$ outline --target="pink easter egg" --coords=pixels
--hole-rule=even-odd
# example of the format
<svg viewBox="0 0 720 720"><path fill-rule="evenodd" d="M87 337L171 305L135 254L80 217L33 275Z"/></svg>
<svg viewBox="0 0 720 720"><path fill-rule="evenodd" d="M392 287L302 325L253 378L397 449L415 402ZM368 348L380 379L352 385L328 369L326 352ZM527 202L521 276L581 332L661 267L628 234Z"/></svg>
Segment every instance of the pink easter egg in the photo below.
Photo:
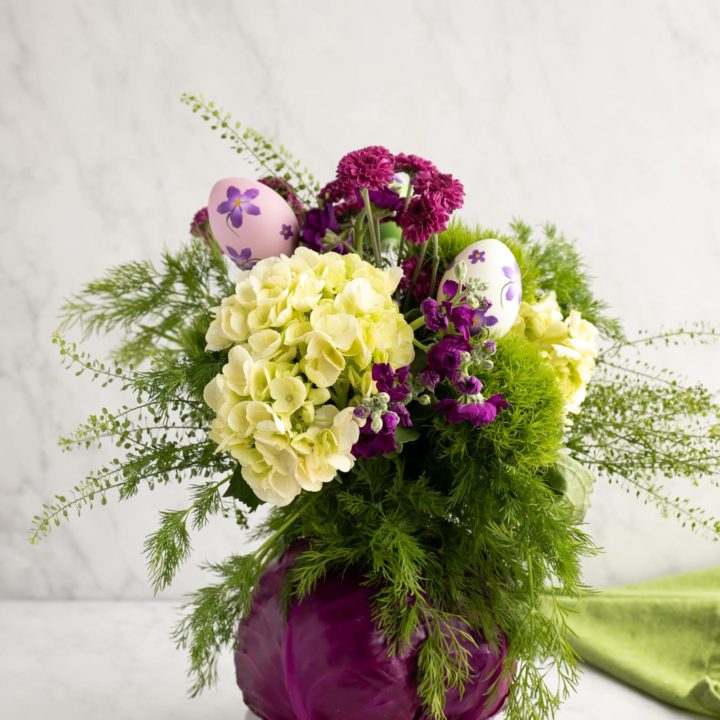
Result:
<svg viewBox="0 0 720 720"><path fill-rule="evenodd" d="M240 269L249 269L262 259L282 254L291 255L297 245L299 232L298 221L291 207L277 192L257 181L241 178L225 178L213 185L208 204L209 223L214 237L223 252L229 256Z"/></svg>

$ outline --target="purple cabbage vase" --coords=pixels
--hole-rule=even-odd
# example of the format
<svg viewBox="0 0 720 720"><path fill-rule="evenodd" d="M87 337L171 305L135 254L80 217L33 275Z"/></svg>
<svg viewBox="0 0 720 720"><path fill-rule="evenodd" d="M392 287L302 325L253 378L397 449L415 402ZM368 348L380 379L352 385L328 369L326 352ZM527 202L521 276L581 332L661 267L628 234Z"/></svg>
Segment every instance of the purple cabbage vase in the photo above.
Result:
<svg viewBox="0 0 720 720"><path fill-rule="evenodd" d="M250 613L240 624L235 659L236 677L247 707L262 720L426 720L417 691L417 653L425 638L425 631L421 627L401 654L389 658L386 643L371 616L371 589L360 585L359 576L351 574L326 580L300 602L292 602L287 618L283 616L281 595L285 574L302 548L296 547L268 566L261 576ZM498 651L493 651L482 637L476 636L477 645L466 644L471 656L472 676L462 695L455 689L447 691L445 710L448 720L482 720L492 717L501 709L509 689L509 679L501 677L493 694L491 689L500 676L506 653L504 636Z"/></svg>

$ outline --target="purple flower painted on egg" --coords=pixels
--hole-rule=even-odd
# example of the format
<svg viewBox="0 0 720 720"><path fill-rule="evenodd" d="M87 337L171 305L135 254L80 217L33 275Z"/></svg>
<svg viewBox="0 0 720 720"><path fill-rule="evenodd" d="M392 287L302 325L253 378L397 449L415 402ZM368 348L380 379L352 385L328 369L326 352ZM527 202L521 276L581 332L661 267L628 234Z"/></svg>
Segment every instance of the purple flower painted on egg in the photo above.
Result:
<svg viewBox="0 0 720 720"><path fill-rule="evenodd" d="M503 286L501 298L510 302L516 300L519 304L521 300L521 283L520 270L516 260L512 266L506 266L502 267L502 271L506 278L508 278L508 282Z"/></svg>
<svg viewBox="0 0 720 720"><path fill-rule="evenodd" d="M290 240L293 235L293 230L291 226L287 224L282 224L279 234L286 240Z"/></svg>
<svg viewBox="0 0 720 720"><path fill-rule="evenodd" d="M249 270L255 266L259 260L251 257L252 253L250 248L245 248L239 252L230 246L226 246L227 253L237 267L243 270Z"/></svg>
<svg viewBox="0 0 720 720"><path fill-rule="evenodd" d="M476 249L467 257L472 262L470 263L476 264L479 262L485 263L486 253L487 252Z"/></svg>
<svg viewBox="0 0 720 720"><path fill-rule="evenodd" d="M261 214L260 208L252 202L259 194L259 189L253 188L243 191L236 187L231 185L226 190L227 199L217 206L217 212L221 214L227 215L226 220L228 227L239 228L243 222L243 213L256 216Z"/></svg>

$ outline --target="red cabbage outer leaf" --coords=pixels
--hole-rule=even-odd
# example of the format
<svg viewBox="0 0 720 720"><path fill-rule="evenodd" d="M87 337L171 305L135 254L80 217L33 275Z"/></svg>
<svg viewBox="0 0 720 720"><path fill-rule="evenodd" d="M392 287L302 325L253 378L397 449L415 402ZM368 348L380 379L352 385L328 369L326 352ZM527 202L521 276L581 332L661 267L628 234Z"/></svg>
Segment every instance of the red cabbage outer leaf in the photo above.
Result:
<svg viewBox="0 0 720 720"><path fill-rule="evenodd" d="M420 720L425 718L417 691L417 652L425 638L425 629L419 628L403 652L393 657L388 656L387 645L371 616L372 589L360 585L360 577L351 573L319 583L315 590L301 601L292 603L287 619L283 617L280 596L285 574L302 547L295 546L279 560L271 563L261 576L249 615L240 623L235 661L237 681L247 707L263 720ZM485 720L500 710L507 694L508 682L502 678L492 698L489 691L501 671L506 651L503 637L499 653L494 653L481 637L477 637L478 646L466 644L471 653L472 676L461 697L456 688L446 693L446 713L449 720Z"/></svg>

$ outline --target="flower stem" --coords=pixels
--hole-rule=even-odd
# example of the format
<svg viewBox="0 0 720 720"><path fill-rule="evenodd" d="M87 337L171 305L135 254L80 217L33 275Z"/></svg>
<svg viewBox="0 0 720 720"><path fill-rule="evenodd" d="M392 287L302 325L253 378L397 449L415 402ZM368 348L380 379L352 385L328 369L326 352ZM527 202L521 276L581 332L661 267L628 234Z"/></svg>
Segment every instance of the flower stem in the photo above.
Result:
<svg viewBox="0 0 720 720"><path fill-rule="evenodd" d="M375 264L379 269L382 265L380 251L380 245L376 230L374 219L370 202L368 189L364 186L361 190L361 193L365 206L367 222L370 232L375 263Z"/></svg>
<svg viewBox="0 0 720 720"><path fill-rule="evenodd" d="M435 296L435 288L437 277L439 262L439 248L438 237L437 233L432 235L433 249L433 261L429 295L433 297Z"/></svg>
<svg viewBox="0 0 720 720"><path fill-rule="evenodd" d="M404 309L406 312L409 307L415 286L419 277L424 261L427 250L428 240L421 247L417 256L417 262L405 298L404 305Z"/></svg>
<svg viewBox="0 0 720 720"><path fill-rule="evenodd" d="M417 318L413 321L410 324L411 329L416 330L424 326L425 324L425 319L424 315L421 315L421 316Z"/></svg>

